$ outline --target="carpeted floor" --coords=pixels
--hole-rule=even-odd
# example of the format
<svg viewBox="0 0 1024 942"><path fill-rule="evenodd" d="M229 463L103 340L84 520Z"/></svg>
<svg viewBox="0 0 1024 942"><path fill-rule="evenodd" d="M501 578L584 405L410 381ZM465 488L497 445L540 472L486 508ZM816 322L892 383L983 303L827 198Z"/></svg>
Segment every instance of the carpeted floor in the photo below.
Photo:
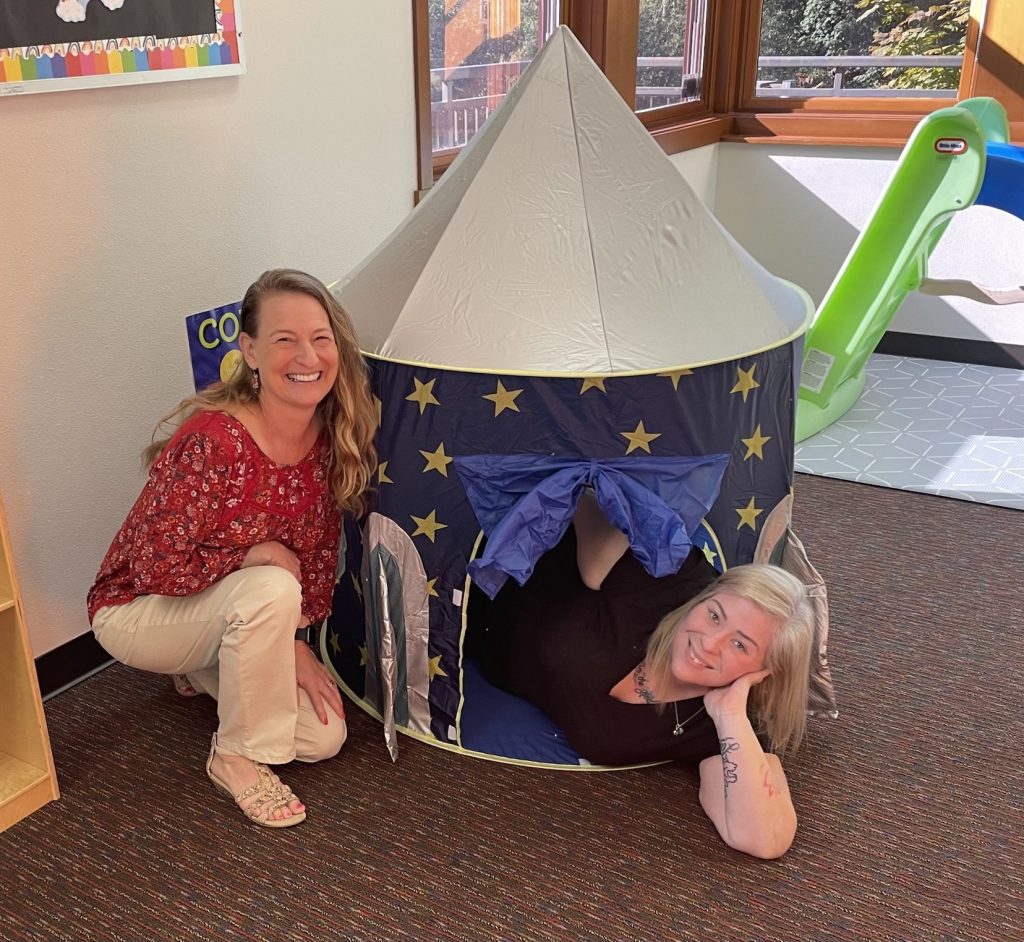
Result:
<svg viewBox="0 0 1024 942"><path fill-rule="evenodd" d="M797 482L797 529L832 588L831 656L842 712L838 721L814 721L806 749L787 766L802 825L792 851L778 862L760 862L726 849L701 814L694 777L675 766L620 773L542 772L457 757L406 739L392 767L375 722L350 708L351 740L339 758L317 767L295 766L282 772L312 809L306 825L274 834L249 826L207 782L201 767L215 716L211 701L177 699L167 681L115 666L48 703L47 713L63 797L0 836L0 940L113 940L682 940L1010 942L1024 938L1024 627L1021 587L1023 515L1012 510L800 475Z"/></svg>

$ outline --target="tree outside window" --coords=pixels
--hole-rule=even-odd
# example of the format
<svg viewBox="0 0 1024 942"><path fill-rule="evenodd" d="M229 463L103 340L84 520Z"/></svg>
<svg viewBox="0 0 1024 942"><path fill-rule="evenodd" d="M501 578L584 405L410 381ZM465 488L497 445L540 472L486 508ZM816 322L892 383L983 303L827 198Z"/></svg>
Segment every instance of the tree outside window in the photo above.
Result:
<svg viewBox="0 0 1024 942"><path fill-rule="evenodd" d="M969 19L970 0L949 0L943 3L897 0L763 0L757 78L759 95L841 94L846 95L919 94L954 98L960 77L960 64L949 60L962 58ZM900 57L899 65L882 66L856 61L862 57ZM944 57L935 68L923 62L907 62L907 57L933 57ZM779 57L790 58L792 62L779 62Z"/></svg>

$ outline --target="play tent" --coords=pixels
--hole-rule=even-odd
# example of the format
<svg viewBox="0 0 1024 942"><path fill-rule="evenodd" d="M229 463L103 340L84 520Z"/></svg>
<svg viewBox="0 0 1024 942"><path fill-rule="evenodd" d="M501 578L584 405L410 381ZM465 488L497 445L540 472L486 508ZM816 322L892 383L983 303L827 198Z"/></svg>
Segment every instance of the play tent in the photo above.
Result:
<svg viewBox="0 0 1024 942"><path fill-rule="evenodd" d="M583 488L591 487L610 520L626 532L636 558L656 577L676 571L693 544L718 568L769 558L797 568L814 589L820 620L813 709L835 710L823 652L827 622L824 589L789 528L793 466L794 394L811 306L805 293L765 272L721 227L566 28L557 30L515 88L424 200L379 248L333 290L356 324L371 370L380 419L376 507L360 528L347 527L332 615L320 637L323 657L350 696L383 721L387 746L397 755L396 729L445 747L499 758L577 767L585 763L539 710L489 687L463 648L473 623L471 583L491 595L510 577L524 583L540 555L564 534Z"/></svg>

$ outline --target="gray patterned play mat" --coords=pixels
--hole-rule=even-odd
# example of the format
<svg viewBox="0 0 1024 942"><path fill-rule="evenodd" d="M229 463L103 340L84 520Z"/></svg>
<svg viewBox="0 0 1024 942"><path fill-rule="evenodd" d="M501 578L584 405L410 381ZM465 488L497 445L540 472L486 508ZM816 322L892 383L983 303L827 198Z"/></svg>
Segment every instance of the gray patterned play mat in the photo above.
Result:
<svg viewBox="0 0 1024 942"><path fill-rule="evenodd" d="M860 400L836 423L796 446L796 471L1020 509L1024 509L1024 371L1019 370L874 354L866 367L867 382Z"/></svg>

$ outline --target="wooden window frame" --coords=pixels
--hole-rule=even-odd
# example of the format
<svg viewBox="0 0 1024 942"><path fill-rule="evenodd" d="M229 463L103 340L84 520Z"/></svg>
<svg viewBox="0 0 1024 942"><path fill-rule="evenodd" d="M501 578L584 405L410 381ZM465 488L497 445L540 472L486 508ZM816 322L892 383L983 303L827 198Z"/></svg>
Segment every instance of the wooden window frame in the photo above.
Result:
<svg viewBox="0 0 1024 942"><path fill-rule="evenodd" d="M922 116L950 104L952 99L824 97L801 99L754 97L762 0L708 0L702 99L639 113L639 118L669 155L720 141L809 145L864 146L902 146ZM957 100L983 94L998 98L1008 110L1012 141L1024 141L1024 0L973 0ZM628 104L635 106L636 49L638 26L638 0L562 0L562 22L568 25ZM428 0L413 0L413 23L420 195L445 171L459 150L431 153L431 116L429 86Z"/></svg>
<svg viewBox="0 0 1024 942"><path fill-rule="evenodd" d="M1013 23L1024 27L1024 2L1013 0L972 0L960 85L955 99L827 97L785 100L753 96L760 31L761 0L727 0L738 8L736 28L731 38L737 51L732 64L738 75L734 87L742 92L733 102L731 128L721 139L751 143L780 143L853 146L902 146L922 116L974 95L994 94L1007 108L1014 140L1020 139L1024 130L1024 82L1018 81L1014 91L1008 82L1000 83L983 78L990 72L987 61L996 59L1000 47L1009 40L1016 41L1018 54L1022 51ZM1021 68L1020 55L1016 57L1016 67Z"/></svg>

